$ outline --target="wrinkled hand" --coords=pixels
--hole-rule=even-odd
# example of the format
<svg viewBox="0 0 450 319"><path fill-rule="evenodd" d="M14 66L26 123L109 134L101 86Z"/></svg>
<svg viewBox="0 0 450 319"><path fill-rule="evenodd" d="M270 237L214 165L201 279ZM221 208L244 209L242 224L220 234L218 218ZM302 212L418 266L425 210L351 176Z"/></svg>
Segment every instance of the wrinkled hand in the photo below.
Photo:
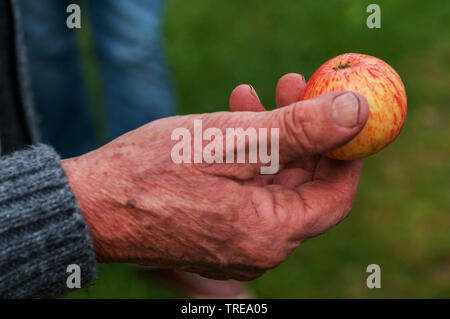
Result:
<svg viewBox="0 0 450 319"><path fill-rule="evenodd" d="M362 165L362 161L336 161L318 155L346 143L362 129L368 117L369 112L366 100L361 95L341 92L330 93L310 100L299 102L305 86L304 79L298 74L287 74L277 84L277 110L265 111L253 89L247 85L238 86L230 96L230 112L170 117L150 123L120 137L103 147L82 156L62 161L72 188L87 222L99 262L129 262L194 272L210 278L247 280L255 278L284 261L294 248L306 240L322 233L346 217L351 209ZM234 128L279 128L280 171L273 175L260 175L260 164L175 164L171 158L171 149L178 141L171 141L172 130L185 126L192 132L194 119L202 119L203 127Z"/></svg>

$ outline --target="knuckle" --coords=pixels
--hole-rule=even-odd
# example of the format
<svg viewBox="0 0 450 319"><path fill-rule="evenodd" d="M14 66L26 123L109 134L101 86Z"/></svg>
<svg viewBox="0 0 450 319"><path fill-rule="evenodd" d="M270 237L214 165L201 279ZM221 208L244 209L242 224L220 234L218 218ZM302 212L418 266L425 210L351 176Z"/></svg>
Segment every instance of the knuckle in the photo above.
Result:
<svg viewBox="0 0 450 319"><path fill-rule="evenodd" d="M341 197L341 201L340 206L342 207L341 210L341 220L345 219L350 213L353 208L354 200L354 192L350 189L342 189L340 193Z"/></svg>
<svg viewBox="0 0 450 319"><path fill-rule="evenodd" d="M289 144L294 146L296 149L300 149L305 154L315 154L316 150L316 144L308 133L308 127L311 122L306 113L303 107L298 104L293 104L287 111L283 113L284 118L283 120L284 126L286 130L286 134L287 138L290 138Z"/></svg>
<svg viewBox="0 0 450 319"><path fill-rule="evenodd" d="M262 276L265 272L265 270L261 270L263 271L255 271L249 274L248 275L246 279L243 280L247 281L251 281L256 279Z"/></svg>
<svg viewBox="0 0 450 319"><path fill-rule="evenodd" d="M351 212L353 208L353 199L348 199L350 200L346 200L343 207L342 217L341 220L346 219L344 218L348 217Z"/></svg>
<svg viewBox="0 0 450 319"><path fill-rule="evenodd" d="M253 271L241 272L232 275L233 279L241 281L251 281L256 279L263 275L265 271L251 270Z"/></svg>
<svg viewBox="0 0 450 319"><path fill-rule="evenodd" d="M266 270L274 268L280 264L284 259L281 252L277 249L276 250L272 250L268 252L267 249L260 249L258 253L254 254L251 257L251 263L250 261L252 268L253 268L260 271L266 271Z"/></svg>

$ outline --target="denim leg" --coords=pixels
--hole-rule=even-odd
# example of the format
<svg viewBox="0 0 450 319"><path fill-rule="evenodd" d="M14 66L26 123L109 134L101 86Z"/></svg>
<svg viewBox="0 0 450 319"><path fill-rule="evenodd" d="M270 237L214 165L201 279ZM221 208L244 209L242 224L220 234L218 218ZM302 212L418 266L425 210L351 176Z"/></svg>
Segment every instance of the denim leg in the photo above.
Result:
<svg viewBox="0 0 450 319"><path fill-rule="evenodd" d="M76 156L89 151L95 147L94 125L91 111L88 102L88 94L81 71L81 64L77 48L75 35L74 31L66 27L66 8L70 1L54 0L41 0L37 1L19 0L19 6L23 19L24 37L30 68L31 82L36 110L40 120L39 128L44 141L52 145L64 157Z"/></svg>
<svg viewBox="0 0 450 319"><path fill-rule="evenodd" d="M126 132L158 118L170 116L174 113L174 99L169 78L166 70L161 39L161 30L160 26L163 4L163 0L91 0L90 3L94 37L102 78L108 117L108 124L111 134L110 138L114 138Z"/></svg>

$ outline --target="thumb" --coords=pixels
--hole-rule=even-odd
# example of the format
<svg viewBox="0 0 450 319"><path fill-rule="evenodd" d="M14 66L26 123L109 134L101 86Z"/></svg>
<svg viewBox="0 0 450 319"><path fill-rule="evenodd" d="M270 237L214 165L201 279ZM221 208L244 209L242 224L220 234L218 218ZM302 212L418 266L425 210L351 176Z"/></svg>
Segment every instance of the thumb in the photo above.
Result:
<svg viewBox="0 0 450 319"><path fill-rule="evenodd" d="M257 115L261 118L256 121L255 125L261 127L279 128L279 146L280 162L285 163L302 156L318 155L336 148L346 143L356 136L364 126L369 116L369 109L367 101L361 94L350 92L344 92L340 91L322 95L315 98L294 103L286 107L269 112L262 112Z"/></svg>
<svg viewBox="0 0 450 319"><path fill-rule="evenodd" d="M278 172L279 164L286 164L305 156L319 155L345 144L358 134L364 126L369 116L369 109L367 100L359 93L337 91L325 94L312 99L300 101L272 111L252 112L222 112L203 115L204 127L216 127L220 122L221 127L217 130L226 132L222 145L223 151L211 157L224 156L223 160L213 165L201 165L202 169L214 174L224 176L231 176L240 180L247 180L262 172L260 168L270 162L270 167L263 172L263 174L273 174L273 168ZM255 133L259 129L267 129L266 134L262 133ZM239 134L233 130L228 131L228 128L240 128ZM269 140L260 140L262 136L266 136ZM256 139L258 139L258 147L254 147ZM249 133L248 129L252 129L253 134ZM237 163L232 166L228 163Z"/></svg>

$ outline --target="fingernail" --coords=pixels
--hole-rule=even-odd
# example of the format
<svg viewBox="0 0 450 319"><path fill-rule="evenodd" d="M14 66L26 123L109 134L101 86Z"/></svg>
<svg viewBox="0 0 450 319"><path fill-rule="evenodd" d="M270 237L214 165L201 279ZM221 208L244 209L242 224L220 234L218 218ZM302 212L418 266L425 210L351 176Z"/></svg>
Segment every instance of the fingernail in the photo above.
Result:
<svg viewBox="0 0 450 319"><path fill-rule="evenodd" d="M331 108L331 113L334 120L336 124L340 126L349 128L353 127L358 124L359 112L360 109L359 100L353 93L346 93L337 97L333 102Z"/></svg>
<svg viewBox="0 0 450 319"><path fill-rule="evenodd" d="M256 91L255 90L252 85L248 84L247 85L249 86L250 92L253 96L257 97Z"/></svg>

